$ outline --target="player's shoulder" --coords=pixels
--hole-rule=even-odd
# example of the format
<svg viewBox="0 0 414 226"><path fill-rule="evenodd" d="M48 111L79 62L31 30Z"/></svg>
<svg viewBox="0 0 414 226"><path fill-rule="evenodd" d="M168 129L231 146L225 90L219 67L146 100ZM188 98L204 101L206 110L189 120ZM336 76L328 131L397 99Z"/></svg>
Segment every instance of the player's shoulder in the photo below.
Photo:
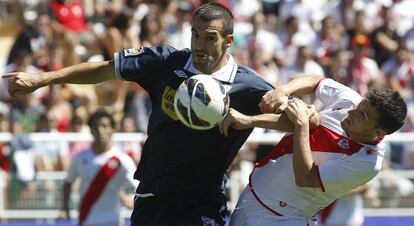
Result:
<svg viewBox="0 0 414 226"><path fill-rule="evenodd" d="M87 159L93 158L94 155L92 149L89 148L84 150L80 152L79 152L73 156L72 161L72 162L76 162L81 161L87 158L89 158Z"/></svg>
<svg viewBox="0 0 414 226"><path fill-rule="evenodd" d="M258 73L253 69L243 65L238 65L237 72L238 75L243 75L247 76L251 75L258 76Z"/></svg>
<svg viewBox="0 0 414 226"><path fill-rule="evenodd" d="M384 159L385 153L384 145L382 143L375 145L366 144L362 144L360 150L352 156L350 160L352 161L356 161L362 163L363 163L364 167L368 170L375 172L379 171L382 167L382 163Z"/></svg>
<svg viewBox="0 0 414 226"><path fill-rule="evenodd" d="M254 70L246 66L240 65L238 65L235 80L236 83L242 83L249 84L250 87L255 87L259 89L272 89L274 88L271 84L266 81Z"/></svg>
<svg viewBox="0 0 414 226"><path fill-rule="evenodd" d="M148 49L151 51L155 52L155 53L163 55L167 57L187 57L191 54L191 50L189 49L183 49L179 50L173 47L168 45L163 45L165 46L159 46L149 47Z"/></svg>

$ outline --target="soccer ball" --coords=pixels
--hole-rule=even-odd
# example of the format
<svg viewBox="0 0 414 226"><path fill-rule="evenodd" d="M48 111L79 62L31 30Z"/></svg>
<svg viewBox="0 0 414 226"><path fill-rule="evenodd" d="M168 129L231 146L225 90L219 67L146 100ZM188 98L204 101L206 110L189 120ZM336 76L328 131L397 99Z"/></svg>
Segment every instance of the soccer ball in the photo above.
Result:
<svg viewBox="0 0 414 226"><path fill-rule="evenodd" d="M181 122L188 127L197 130L207 130L214 127L224 119L229 109L229 97L223 85L218 81L208 75L199 74L191 77L182 82L175 94L174 103L174 107L176 114Z"/></svg>

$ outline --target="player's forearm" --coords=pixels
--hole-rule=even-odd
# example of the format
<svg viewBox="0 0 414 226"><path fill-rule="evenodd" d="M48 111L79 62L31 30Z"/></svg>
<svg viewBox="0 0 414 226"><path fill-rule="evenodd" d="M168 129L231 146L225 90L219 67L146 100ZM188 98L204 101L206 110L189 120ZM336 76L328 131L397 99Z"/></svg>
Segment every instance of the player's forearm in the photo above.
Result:
<svg viewBox="0 0 414 226"><path fill-rule="evenodd" d="M102 62L91 62L83 63L76 65L64 68L56 71L48 72L42 74L42 78L39 83L40 86L44 86L52 84L70 83L75 84L93 84L112 79L115 79L114 70L114 66L113 61L104 61Z"/></svg>
<svg viewBox="0 0 414 226"><path fill-rule="evenodd" d="M324 78L323 76L317 75L312 75L310 76L305 76L296 78L292 80L284 85L280 86L280 89L289 96L290 95L303 95L313 93L317 85L319 84L320 80Z"/></svg>
<svg viewBox="0 0 414 226"><path fill-rule="evenodd" d="M296 125L294 129L294 141L292 158L293 160L293 166L295 178L295 181L298 186L305 186L307 187L311 185L313 175L314 162L312 157L310 145L309 140L309 125L310 124L306 123L302 125Z"/></svg>
<svg viewBox="0 0 414 226"><path fill-rule="evenodd" d="M252 127L258 127L262 128L271 129L287 132L293 132L293 128L294 128L293 124L289 119L285 113L279 114L273 114L269 113L271 114L264 114L253 116L252 117Z"/></svg>

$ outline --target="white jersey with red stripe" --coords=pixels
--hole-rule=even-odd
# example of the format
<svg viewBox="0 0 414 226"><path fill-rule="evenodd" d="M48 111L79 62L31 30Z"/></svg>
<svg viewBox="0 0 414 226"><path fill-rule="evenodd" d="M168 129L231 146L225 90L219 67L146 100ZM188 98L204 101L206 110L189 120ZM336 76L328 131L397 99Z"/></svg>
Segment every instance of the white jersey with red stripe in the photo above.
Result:
<svg viewBox="0 0 414 226"><path fill-rule="evenodd" d="M349 139L340 124L350 110L360 103L362 99L360 95L351 89L330 79L323 79L316 88L315 95L327 106L319 114L321 125L310 132L310 141L313 159L319 173L320 187L298 187L295 183L292 160L293 142L293 135L287 134L263 160L257 163L250 177L250 188L263 207L281 215L297 215L314 218L318 212L333 201L350 192L353 188L366 183L376 176L381 167L384 155L383 141L377 144L361 144Z"/></svg>
<svg viewBox="0 0 414 226"><path fill-rule="evenodd" d="M104 224L110 222L119 222L120 218L121 203L118 195L120 191L125 191L133 193L138 184L133 178L136 166L131 157L121 152L114 147L110 150L97 155L93 150L87 150L79 153L72 159L68 174L66 181L70 183L74 182L76 178L80 178L80 199L85 196L86 191L90 189L90 186L99 186L99 184L91 185L91 183L97 174L108 161L111 157L115 156L119 159L120 167L115 174L105 186L104 190L93 205L89 214L84 223L86 225ZM108 163L108 165L118 164L117 160L112 163ZM115 168L118 166L111 166Z"/></svg>

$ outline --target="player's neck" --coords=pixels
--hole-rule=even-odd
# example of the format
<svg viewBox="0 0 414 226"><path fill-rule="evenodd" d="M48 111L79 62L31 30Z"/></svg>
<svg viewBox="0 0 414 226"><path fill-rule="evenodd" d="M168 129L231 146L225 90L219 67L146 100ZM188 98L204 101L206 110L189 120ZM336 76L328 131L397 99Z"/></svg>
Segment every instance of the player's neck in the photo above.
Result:
<svg viewBox="0 0 414 226"><path fill-rule="evenodd" d="M111 145L110 144L94 142L92 145L92 147L93 151L97 154L103 153L110 150L111 149Z"/></svg>

